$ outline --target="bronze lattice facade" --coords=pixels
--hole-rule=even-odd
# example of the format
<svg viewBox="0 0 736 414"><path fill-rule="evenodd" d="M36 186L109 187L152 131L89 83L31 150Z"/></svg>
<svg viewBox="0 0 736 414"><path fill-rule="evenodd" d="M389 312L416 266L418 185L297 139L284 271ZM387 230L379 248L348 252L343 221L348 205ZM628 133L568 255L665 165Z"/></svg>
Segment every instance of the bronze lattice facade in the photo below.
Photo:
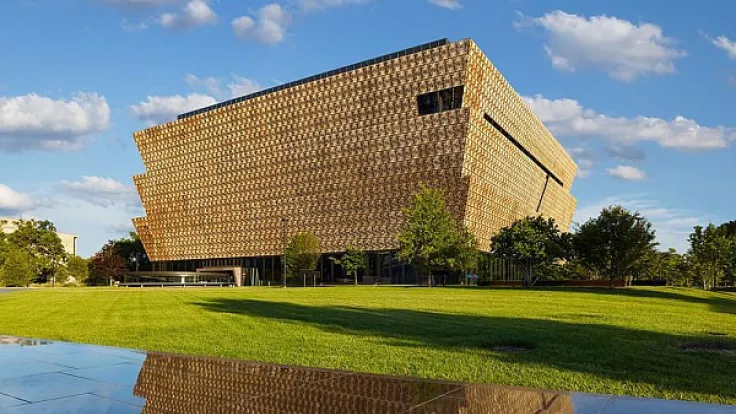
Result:
<svg viewBox="0 0 736 414"><path fill-rule="evenodd" d="M341 69L180 116L178 120L138 132L133 135L147 170L134 178L147 215L133 221L152 261L277 256L283 251L282 217L288 219L288 234L309 230L320 238L324 252L341 252L350 244L369 251L389 251L397 248L396 236L405 222L401 212L420 182L443 189L452 212L465 223L487 251L490 237L500 228L524 216L542 214L555 218L563 229L569 227L576 203L570 192L577 168L576 164L471 39L455 42L439 41Z"/></svg>
<svg viewBox="0 0 736 414"><path fill-rule="evenodd" d="M517 414L573 414L573 398L567 393L480 384L468 384L326 370L302 367L282 366L243 361L148 353L139 374L133 390L135 395L145 399L145 405L141 413L331 413L340 414L389 413Z"/></svg>

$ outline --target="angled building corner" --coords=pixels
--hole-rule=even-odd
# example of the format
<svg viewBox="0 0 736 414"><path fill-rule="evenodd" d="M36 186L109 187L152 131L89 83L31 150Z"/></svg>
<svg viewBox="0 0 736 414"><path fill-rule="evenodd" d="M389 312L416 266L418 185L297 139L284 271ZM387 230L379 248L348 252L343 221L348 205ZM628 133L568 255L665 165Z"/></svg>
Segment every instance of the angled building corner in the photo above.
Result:
<svg viewBox="0 0 736 414"><path fill-rule="evenodd" d="M465 224L480 242L484 251L490 249L489 240L498 230L521 218L540 215L554 218L562 231L569 230L577 201L569 194L578 168L575 162L481 50L472 40L468 40L469 60L465 90L464 105L470 112L463 170L463 175L469 178L469 193L466 209Z"/></svg>

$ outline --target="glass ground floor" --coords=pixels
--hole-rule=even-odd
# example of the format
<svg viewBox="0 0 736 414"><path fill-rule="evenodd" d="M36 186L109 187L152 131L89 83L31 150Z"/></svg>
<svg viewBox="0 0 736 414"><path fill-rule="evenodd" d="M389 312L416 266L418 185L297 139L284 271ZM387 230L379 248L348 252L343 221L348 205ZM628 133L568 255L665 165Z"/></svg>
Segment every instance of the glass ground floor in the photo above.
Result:
<svg viewBox="0 0 736 414"><path fill-rule="evenodd" d="M227 268L242 268L243 280L242 284L247 286L260 285L281 285L283 281L283 267L282 256L266 256L262 257L251 257L170 261L152 263L154 272L201 272L216 271L220 272ZM360 271L358 275L358 282L362 284L416 284L420 283L416 273L410 265L398 260L393 252L368 252L368 267ZM341 254L328 253L320 255L315 271L295 277L288 277L287 282L293 285L305 284L309 278L308 284L343 284L353 283L353 279L347 275L342 267L334 262L331 258L339 258Z"/></svg>
<svg viewBox="0 0 736 414"><path fill-rule="evenodd" d="M181 272L196 276L196 280L214 280L235 283L238 272L243 286L266 286L281 285L283 281L283 267L282 256L266 256L262 257L251 257L189 260L156 262L152 263L154 272ZM394 250L381 252L367 252L368 260L368 267L358 272L358 284L427 284L427 279L419 275L411 265L398 259ZM438 270L434 272L434 284L452 284L469 283L469 273L474 275L473 283L478 280L521 280L523 276L523 268L509 261L494 259L484 253L479 262L478 267L474 272L450 272ZM325 253L320 256L315 270L287 278L287 284L296 286L320 284L354 284L353 279L345 273L344 269L331 258L341 258L342 253ZM224 280L222 274L231 275L231 279ZM206 277L209 272L213 277Z"/></svg>

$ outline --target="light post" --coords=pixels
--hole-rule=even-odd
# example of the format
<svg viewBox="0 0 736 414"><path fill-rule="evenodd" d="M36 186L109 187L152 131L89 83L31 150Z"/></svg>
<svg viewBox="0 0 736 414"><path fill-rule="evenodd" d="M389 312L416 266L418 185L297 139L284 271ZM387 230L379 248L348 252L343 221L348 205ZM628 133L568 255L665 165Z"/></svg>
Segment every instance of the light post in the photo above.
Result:
<svg viewBox="0 0 736 414"><path fill-rule="evenodd" d="M282 245L283 249L282 264L282 273L283 287L286 288L286 250L287 246L286 239L286 226L288 222L288 218L282 216L281 220L282 226Z"/></svg>

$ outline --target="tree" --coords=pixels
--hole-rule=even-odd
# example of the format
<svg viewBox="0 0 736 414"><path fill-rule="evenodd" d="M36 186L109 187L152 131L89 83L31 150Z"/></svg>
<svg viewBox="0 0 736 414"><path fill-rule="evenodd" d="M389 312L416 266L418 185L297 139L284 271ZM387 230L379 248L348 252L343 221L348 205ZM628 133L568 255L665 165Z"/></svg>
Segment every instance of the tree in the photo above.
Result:
<svg viewBox="0 0 736 414"><path fill-rule="evenodd" d="M118 253L127 263L128 270L132 271L147 270L151 270L151 263L140 239L136 232L129 232L129 238L123 238L115 241Z"/></svg>
<svg viewBox="0 0 736 414"><path fill-rule="evenodd" d="M77 283L86 283L87 279L89 275L89 267L88 260L75 255L68 257L66 267L70 276L75 278Z"/></svg>
<svg viewBox="0 0 736 414"><path fill-rule="evenodd" d="M2 267L0 267L0 280L4 286L26 286L30 284L35 275L35 271L31 255L26 250L22 249L15 245L9 245L4 251L4 261Z"/></svg>
<svg viewBox="0 0 736 414"><path fill-rule="evenodd" d="M598 217L592 218L578 228L573 238L574 252L583 265L605 276L613 287L614 281L636 273L648 255L655 247L655 233L650 222L638 213L633 213L620 206L614 206L603 209Z"/></svg>
<svg viewBox="0 0 736 414"><path fill-rule="evenodd" d="M734 220L721 224L719 227L720 230L724 232L724 234L728 237L736 237L736 220Z"/></svg>
<svg viewBox="0 0 736 414"><path fill-rule="evenodd" d="M728 239L732 241L733 245L730 252L727 257L727 264L724 269L722 280L732 286L736 286L736 221L730 221L720 225L719 229Z"/></svg>
<svg viewBox="0 0 736 414"><path fill-rule="evenodd" d="M640 260L639 265L631 272L632 280L658 280L662 278L661 275L664 270L663 253L653 249L650 250L647 250Z"/></svg>
<svg viewBox="0 0 736 414"><path fill-rule="evenodd" d="M472 235L456 219L447 208L442 190L421 186L411 200L409 206L403 209L404 214L407 218L405 228L398 236L399 246L398 257L414 266L420 276L426 278L430 287L434 284L432 273L433 269L453 270L471 264L478 259L469 249L477 249L477 243Z"/></svg>
<svg viewBox="0 0 736 414"><path fill-rule="evenodd" d="M491 252L495 257L514 260L525 266L526 270L524 278L524 286L534 285L538 279L533 271L540 266L551 265L567 257L569 250L569 234L560 232L553 218L536 217L528 217L518 220L508 227L502 228L491 240Z"/></svg>
<svg viewBox="0 0 736 414"><path fill-rule="evenodd" d="M112 280L121 280L127 269L127 265L124 259L119 255L115 241L111 240L89 260L89 276L86 281L88 285L112 284Z"/></svg>
<svg viewBox="0 0 736 414"><path fill-rule="evenodd" d="M480 257L479 247L477 239L464 226L460 226L454 233L454 240L451 241L448 254L448 268L454 272L459 273L464 277L467 272L473 272L477 270L478 264Z"/></svg>
<svg viewBox="0 0 736 414"><path fill-rule="evenodd" d="M693 233L689 236L690 248L688 253L691 261L702 280L704 289L708 289L709 286L714 289L718 286L721 279L731 263L734 257L734 249L736 246L736 242L733 237L729 237L726 231L710 223L706 228L699 226L695 227Z"/></svg>
<svg viewBox="0 0 736 414"><path fill-rule="evenodd" d="M53 277L54 283L55 284L62 285L62 286L68 282L70 274L68 268L65 266L61 266L56 269L56 270Z"/></svg>
<svg viewBox="0 0 736 414"><path fill-rule="evenodd" d="M2 266L5 260L7 250L9 245L6 240L7 236L4 232L0 230L0 267ZM6 222L7 221L1 220L0 221L0 227L2 227Z"/></svg>
<svg viewBox="0 0 736 414"><path fill-rule="evenodd" d="M7 235L6 239L8 243L26 251L30 255L34 276L40 282L45 282L53 279L54 273L62 264L66 258L66 252L53 224L49 221L45 220L40 221L32 220L19 220L15 223L17 227L15 231Z"/></svg>
<svg viewBox="0 0 736 414"><path fill-rule="evenodd" d="M297 276L299 271L306 270L314 270L321 254L321 248L319 239L311 233L307 232L299 232L289 242L286 248L285 255L285 260L288 274L293 277ZM284 284L286 276L284 274Z"/></svg>
<svg viewBox="0 0 736 414"><path fill-rule="evenodd" d="M683 286L687 286L689 283L688 271L686 261L684 256L679 254L675 249L671 248L664 252L657 252L658 259L658 265L657 272L651 276L654 279L666 280L669 285Z"/></svg>
<svg viewBox="0 0 736 414"><path fill-rule="evenodd" d="M333 257L329 258L336 264L342 266L348 276L352 276L354 279L354 284L358 286L358 271L361 269L365 269L368 265L368 259L367 255L364 251L352 246L348 246L344 255L339 259Z"/></svg>

